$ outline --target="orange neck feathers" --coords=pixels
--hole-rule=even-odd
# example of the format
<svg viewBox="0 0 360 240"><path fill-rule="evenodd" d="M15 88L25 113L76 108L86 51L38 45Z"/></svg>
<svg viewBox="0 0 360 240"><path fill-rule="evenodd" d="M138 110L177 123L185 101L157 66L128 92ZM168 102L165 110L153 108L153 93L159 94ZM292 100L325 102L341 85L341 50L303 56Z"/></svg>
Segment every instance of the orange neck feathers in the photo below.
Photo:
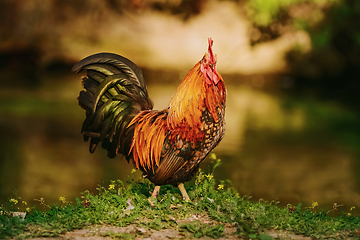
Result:
<svg viewBox="0 0 360 240"><path fill-rule="evenodd" d="M169 110L169 114L167 120L168 125L170 129L174 129L188 124L192 128L196 126L200 121L201 114L203 110L203 99L207 96L204 87L205 83L203 77L203 75L200 70L200 61L190 71L185 77L179 86L177 90L171 100L168 106Z"/></svg>
<svg viewBox="0 0 360 240"><path fill-rule="evenodd" d="M213 78L210 77L202 71L204 59L208 56L206 54L203 59L195 65L185 77L172 98L168 106L169 112L167 120L168 126L171 129L187 126L191 129L197 127L201 124L201 115L205 108L209 110L214 120L218 121L217 109L221 104L225 104L226 98L226 92L224 82L221 76L217 71L215 64L211 71Z"/></svg>

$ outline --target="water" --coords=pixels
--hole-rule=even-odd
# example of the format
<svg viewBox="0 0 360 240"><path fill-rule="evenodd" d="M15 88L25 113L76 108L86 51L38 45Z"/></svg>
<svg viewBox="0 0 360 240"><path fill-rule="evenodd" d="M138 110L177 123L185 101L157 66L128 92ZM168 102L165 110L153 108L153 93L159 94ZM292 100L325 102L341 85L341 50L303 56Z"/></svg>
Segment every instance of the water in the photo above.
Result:
<svg viewBox="0 0 360 240"><path fill-rule="evenodd" d="M312 201L318 202L320 207L331 208L333 203L344 204L343 211L352 206L360 207L359 183L356 145L358 140L357 116L333 103L313 102L305 99L289 100L280 97L276 94L257 90L246 86L232 83L227 85L228 93L226 114L227 124L227 132L225 138L214 151L223 163L214 174L217 179L230 179L242 196L249 195L255 201L261 198L269 201L278 199L282 205L303 203L304 206L311 206ZM97 184L109 184L109 180L116 179L126 180L133 166L119 157L115 159L107 159L105 150L98 148L94 154L88 153L88 144L83 142L80 131L84 113L77 104L76 99L81 88L78 76L62 76L57 79L44 79L42 87L34 89L3 88L0 93L0 203L7 201L10 197L19 196L30 204L43 197L48 204L59 203L59 196L65 196L67 200L72 201L87 189L96 194ZM178 86L174 84L157 84L150 81L149 92L157 110L165 107ZM210 160L202 162L201 168L208 171ZM137 172L136 177L141 175Z"/></svg>

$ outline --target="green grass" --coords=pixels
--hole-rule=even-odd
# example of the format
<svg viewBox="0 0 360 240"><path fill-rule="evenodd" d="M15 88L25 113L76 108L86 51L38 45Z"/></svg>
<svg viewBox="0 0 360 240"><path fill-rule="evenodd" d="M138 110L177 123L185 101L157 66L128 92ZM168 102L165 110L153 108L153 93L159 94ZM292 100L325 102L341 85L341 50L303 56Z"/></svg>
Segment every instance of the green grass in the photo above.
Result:
<svg viewBox="0 0 360 240"><path fill-rule="evenodd" d="M311 207L305 209L302 205L282 207L278 206L277 202L251 201L249 197L241 197L228 181L216 181L213 177L213 171L207 174L200 170L194 181L190 182L186 187L192 201L187 203L182 200L179 190L170 186L162 186L158 199L153 199L155 206L151 206L148 200L154 185L147 180L141 179L135 180L130 176L126 184L119 180L109 182L109 186L98 186L98 194L93 194L88 191L83 192L72 204L63 197L59 197L59 205L48 206L40 199L41 207L47 207L48 211L39 211L35 206L27 209L28 213L24 219L12 216L12 211L18 211L19 205L26 204L12 198L0 208L0 238L56 237L68 231L84 228L95 224L99 225L126 226L133 224L141 228L158 230L178 227L179 231L189 233L195 238L206 236L213 238L218 238L224 235L224 224L231 224L236 227L238 236L249 239L273 239L265 232L272 229L283 230L315 238L341 239L350 237L359 239L360 217L345 213L332 218L333 212L326 213L322 210L317 210L318 206L315 202ZM218 224L209 224L196 220L190 223L179 224L175 221L195 215L207 215ZM116 233L109 231L102 235L114 238L132 239L141 235L141 233ZM213 170L220 164L220 160L212 154Z"/></svg>

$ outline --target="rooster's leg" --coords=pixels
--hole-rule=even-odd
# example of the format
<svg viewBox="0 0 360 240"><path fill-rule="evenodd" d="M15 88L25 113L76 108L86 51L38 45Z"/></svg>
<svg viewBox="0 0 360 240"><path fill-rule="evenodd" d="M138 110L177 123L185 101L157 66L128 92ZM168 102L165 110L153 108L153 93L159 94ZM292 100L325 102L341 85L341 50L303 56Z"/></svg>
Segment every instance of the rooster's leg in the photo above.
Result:
<svg viewBox="0 0 360 240"><path fill-rule="evenodd" d="M148 200L151 206L153 207L155 206L153 202L151 201L155 199L151 199L153 198L157 198L158 194L159 196L160 186L156 185L153 192L151 196Z"/></svg>
<svg viewBox="0 0 360 240"><path fill-rule="evenodd" d="M185 200L187 203L190 199L187 193L183 183L179 183L178 186L179 190L180 190L184 200Z"/></svg>
<svg viewBox="0 0 360 240"><path fill-rule="evenodd" d="M158 194L159 196L160 186L156 185L152 194L152 197L157 198Z"/></svg>

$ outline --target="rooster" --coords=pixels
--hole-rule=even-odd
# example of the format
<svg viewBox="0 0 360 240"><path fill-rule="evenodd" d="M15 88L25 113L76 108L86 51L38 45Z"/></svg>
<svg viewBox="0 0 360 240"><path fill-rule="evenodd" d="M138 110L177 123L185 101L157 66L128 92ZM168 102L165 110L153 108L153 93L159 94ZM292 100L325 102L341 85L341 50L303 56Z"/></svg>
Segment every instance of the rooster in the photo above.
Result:
<svg viewBox="0 0 360 240"><path fill-rule="evenodd" d="M189 72L179 86L167 107L160 111L153 110L153 104L149 97L142 72L138 66L125 57L110 53L101 53L88 56L76 64L72 70L77 73L85 69L88 75L82 77L84 90L81 91L78 98L79 104L86 112L86 118L82 127L83 136L85 141L90 140L90 152L93 153L99 144L108 151L108 158L114 158L117 154L121 154L147 177L155 186L152 196L157 198L161 185L170 184L179 188L185 202L190 200L183 183L192 179L198 171L200 162L219 144L225 134L225 121L226 89L223 79L217 70L216 64L217 60L212 50L213 40L208 38L208 51L204 56Z"/></svg>

